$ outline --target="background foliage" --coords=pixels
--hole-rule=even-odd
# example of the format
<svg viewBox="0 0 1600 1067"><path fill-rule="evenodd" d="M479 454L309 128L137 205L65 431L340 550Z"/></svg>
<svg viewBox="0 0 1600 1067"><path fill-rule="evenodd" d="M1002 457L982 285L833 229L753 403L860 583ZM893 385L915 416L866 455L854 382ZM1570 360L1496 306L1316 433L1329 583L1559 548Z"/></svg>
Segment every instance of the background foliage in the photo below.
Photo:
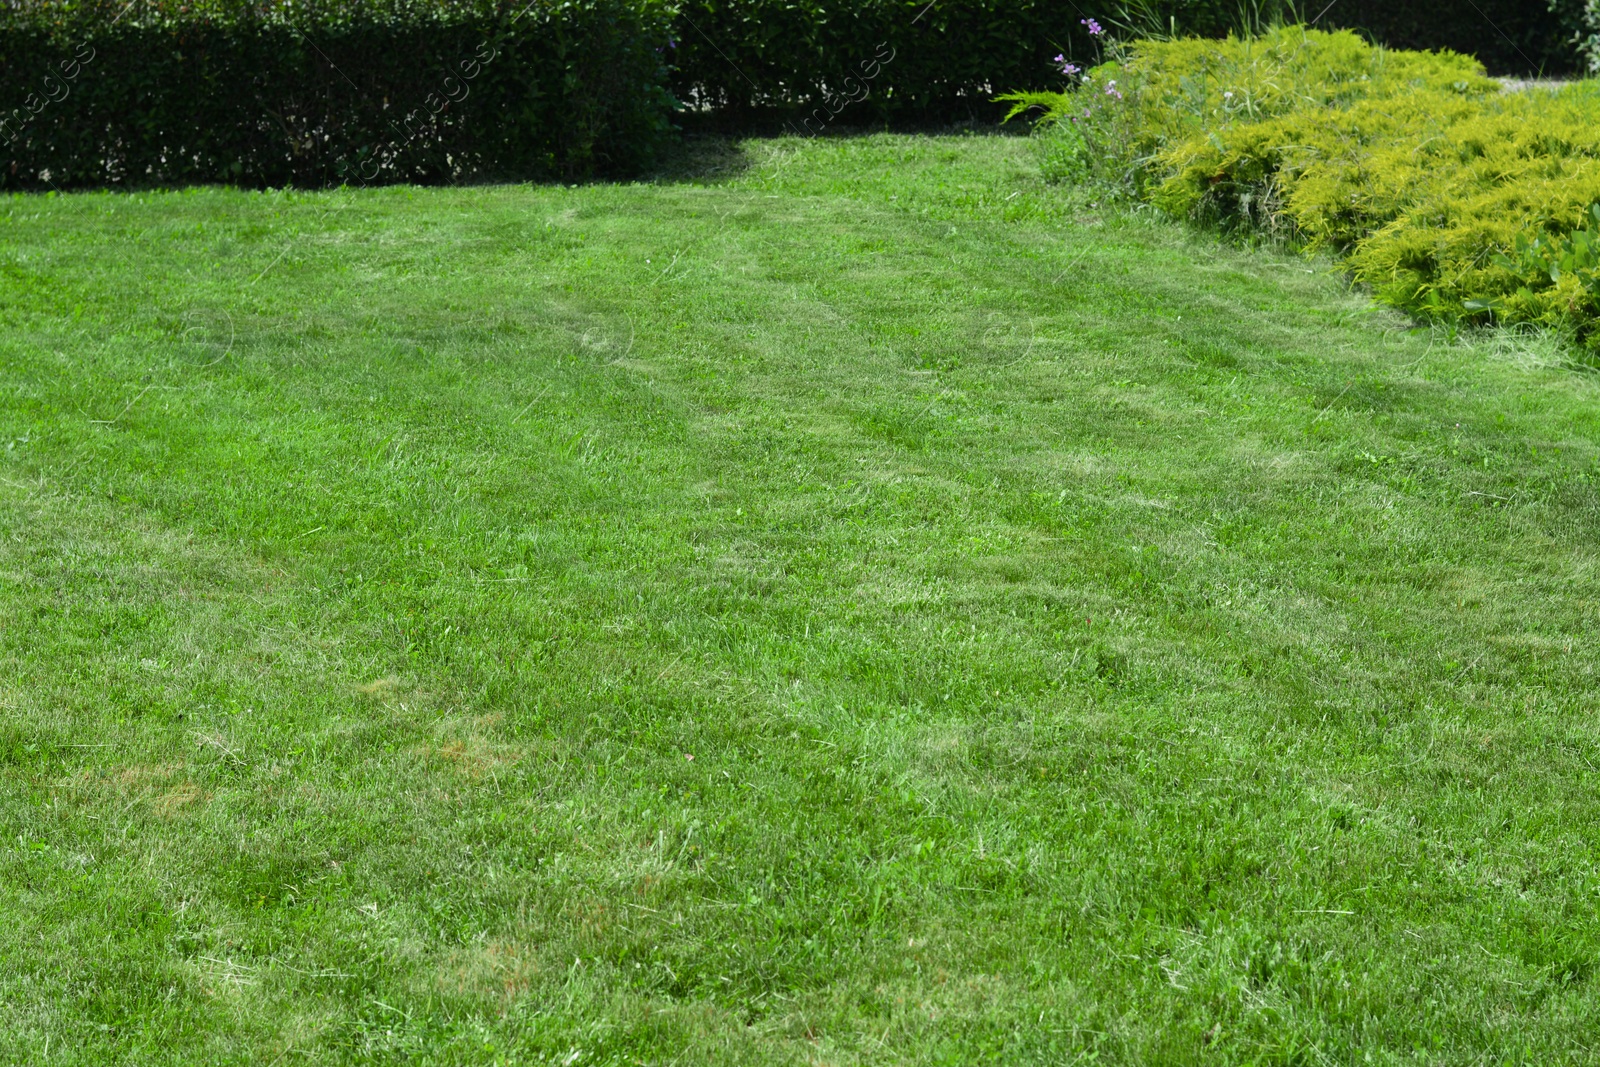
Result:
<svg viewBox="0 0 1600 1067"><path fill-rule="evenodd" d="M1258 29L1277 21L1315 18L1317 11L1293 0L1265 0L1241 5L1238 0L1139 0L1073 5L1034 0L975 0L927 5L925 0L685 0L679 11L674 92L687 103L716 110L723 123L740 126L761 118L822 121L848 107L847 121L858 123L900 119L930 121L995 116L985 102L998 90L1038 83L1055 53L1093 62L1099 54L1080 22L1088 16L1142 35L1225 37L1230 31ZM1478 56L1493 73L1571 73L1580 66L1576 40L1583 23L1583 0L1444 0L1424 7L1367 0L1338 0L1322 10L1321 26L1359 28L1366 37L1393 47L1453 50ZM880 43L895 56L891 63L874 63Z"/></svg>
<svg viewBox="0 0 1600 1067"><path fill-rule="evenodd" d="M1588 0L1582 6L1579 30L1577 34L1579 50L1585 67L1590 73L1600 72L1600 0Z"/></svg>
<svg viewBox="0 0 1600 1067"><path fill-rule="evenodd" d="M963 3L927 5L926 0L684 0L678 18L680 33L674 87L678 96L695 107L715 109L722 121L738 125L766 117L801 119L818 110L818 121L850 103L849 122L906 118L936 120L993 114L988 102L994 87L1037 81L1048 68L1049 57L1062 50L1090 52L1073 7L1044 0L969 0Z"/></svg>
<svg viewBox="0 0 1600 1067"><path fill-rule="evenodd" d="M682 0L536 0L530 9L506 0L340 0L306 3L293 0L138 0L127 10L108 0L12 4L0 13L0 188L222 181L260 185L558 177L636 173L669 135L676 100L734 130L781 123L815 132L841 114L849 125L995 119L994 92L1041 81L1057 53L1089 65L1101 57L1081 24L1086 13L1147 36L1220 36L1302 13L1290 0L1125 0L1094 9L1042 0L860 0ZM1354 24L1387 43L1472 50L1496 70L1562 70L1577 64L1583 1L1444 0L1422 19L1403 6L1339 0L1322 12L1324 25Z"/></svg>
<svg viewBox="0 0 1600 1067"><path fill-rule="evenodd" d="M218 181L271 185L377 181L442 181L509 174L546 177L625 172L647 159L669 130L671 103L663 84L667 10L650 0L537 0L531 7L489 0L481 3L328 5L210 3L188 6L144 2L123 13L108 6L50 5L8 10L0 19L1 186L17 188L109 183L155 184Z"/></svg>
<svg viewBox="0 0 1600 1067"><path fill-rule="evenodd" d="M1047 158L1060 177L1091 177L1141 195L1174 215L1265 231L1307 246L1345 254L1356 279L1371 286L1381 299L1427 318L1529 323L1569 330L1593 344L1600 342L1593 327L1600 310L1600 242L1590 232L1598 217L1589 210L1600 198L1600 92L1590 83L1507 92L1467 56L1378 49L1351 33L1287 27L1251 39L1141 41L1064 93L1013 94L1017 105L1048 108Z"/></svg>
<svg viewBox="0 0 1600 1067"><path fill-rule="evenodd" d="M1445 0L1434 4L1397 3L1392 0L1338 0L1329 7L1319 26L1358 29L1371 39L1396 49L1448 49L1477 57L1492 74L1564 74L1577 72L1582 62L1575 42L1583 26L1583 0ZM1312 0L1311 16L1327 0Z"/></svg>

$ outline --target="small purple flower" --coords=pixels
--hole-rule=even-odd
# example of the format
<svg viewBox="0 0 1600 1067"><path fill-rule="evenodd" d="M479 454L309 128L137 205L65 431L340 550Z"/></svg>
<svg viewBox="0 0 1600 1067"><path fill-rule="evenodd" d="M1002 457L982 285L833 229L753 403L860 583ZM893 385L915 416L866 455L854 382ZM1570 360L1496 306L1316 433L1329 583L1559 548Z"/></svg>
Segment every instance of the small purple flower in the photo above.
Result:
<svg viewBox="0 0 1600 1067"><path fill-rule="evenodd" d="M1108 82L1104 91L1106 95L1119 100L1123 100L1123 95L1116 87L1116 81L1112 80Z"/></svg>
<svg viewBox="0 0 1600 1067"><path fill-rule="evenodd" d="M1079 72L1080 68L1074 64L1066 60L1063 55L1054 56L1054 62L1059 68L1064 75L1070 76Z"/></svg>
<svg viewBox="0 0 1600 1067"><path fill-rule="evenodd" d="M1104 31L1100 24L1093 18L1080 19L1080 23L1086 27L1090 35L1095 37L1099 37L1103 35Z"/></svg>

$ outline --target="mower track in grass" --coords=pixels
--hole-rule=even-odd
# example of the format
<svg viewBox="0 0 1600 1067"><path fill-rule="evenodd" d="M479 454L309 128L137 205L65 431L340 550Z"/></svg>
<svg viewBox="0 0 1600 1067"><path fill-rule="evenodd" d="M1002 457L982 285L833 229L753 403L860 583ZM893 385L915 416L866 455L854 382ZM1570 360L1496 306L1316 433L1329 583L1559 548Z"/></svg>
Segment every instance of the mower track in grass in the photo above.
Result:
<svg viewBox="0 0 1600 1067"><path fill-rule="evenodd" d="M1545 338L1420 333L1349 291L1323 262L1237 247L1040 182L1025 139L883 136L737 143L710 169L630 186L93 194L0 200L0 1058L17 1063L1346 1063L1590 1062L1596 1022L1596 491L1600 389Z"/></svg>

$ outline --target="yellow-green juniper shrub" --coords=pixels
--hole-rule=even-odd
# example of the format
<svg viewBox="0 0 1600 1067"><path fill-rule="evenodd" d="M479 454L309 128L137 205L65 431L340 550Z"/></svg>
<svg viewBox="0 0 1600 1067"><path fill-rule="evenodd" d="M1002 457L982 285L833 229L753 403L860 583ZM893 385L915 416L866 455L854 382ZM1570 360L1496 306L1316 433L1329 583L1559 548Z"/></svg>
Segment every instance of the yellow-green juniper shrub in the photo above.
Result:
<svg viewBox="0 0 1600 1067"><path fill-rule="evenodd" d="M1015 107L1044 106L1052 129L1070 117L1084 149L1102 153L1101 172L1129 174L1128 187L1172 215L1267 230L1311 249L1342 254L1354 276L1387 302L1426 317L1538 324L1572 331L1599 346L1600 288L1581 233L1596 222L1588 209L1600 200L1600 93L1592 83L1512 92L1486 76L1477 61L1459 54L1389 51L1351 34L1284 26L1250 39L1137 41L1064 94L1012 94ZM1094 90L1114 78L1125 95L1119 100Z"/></svg>

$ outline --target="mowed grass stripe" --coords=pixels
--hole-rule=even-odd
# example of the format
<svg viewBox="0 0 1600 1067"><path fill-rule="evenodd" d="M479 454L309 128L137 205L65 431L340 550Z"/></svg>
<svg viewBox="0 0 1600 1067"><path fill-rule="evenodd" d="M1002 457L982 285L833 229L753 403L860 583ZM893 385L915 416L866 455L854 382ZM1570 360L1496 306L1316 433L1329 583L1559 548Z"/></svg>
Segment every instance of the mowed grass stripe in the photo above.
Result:
<svg viewBox="0 0 1600 1067"><path fill-rule="evenodd" d="M4 845L0 1050L13 1060L200 1062L671 1062L1114 1062L1583 1059L1594 1009L1593 674L1594 383L1537 339L1416 336L1306 261L1217 243L1037 182L1025 141L888 136L734 146L726 172L638 186L248 193L227 190L10 199L1 273L0 840Z"/></svg>

